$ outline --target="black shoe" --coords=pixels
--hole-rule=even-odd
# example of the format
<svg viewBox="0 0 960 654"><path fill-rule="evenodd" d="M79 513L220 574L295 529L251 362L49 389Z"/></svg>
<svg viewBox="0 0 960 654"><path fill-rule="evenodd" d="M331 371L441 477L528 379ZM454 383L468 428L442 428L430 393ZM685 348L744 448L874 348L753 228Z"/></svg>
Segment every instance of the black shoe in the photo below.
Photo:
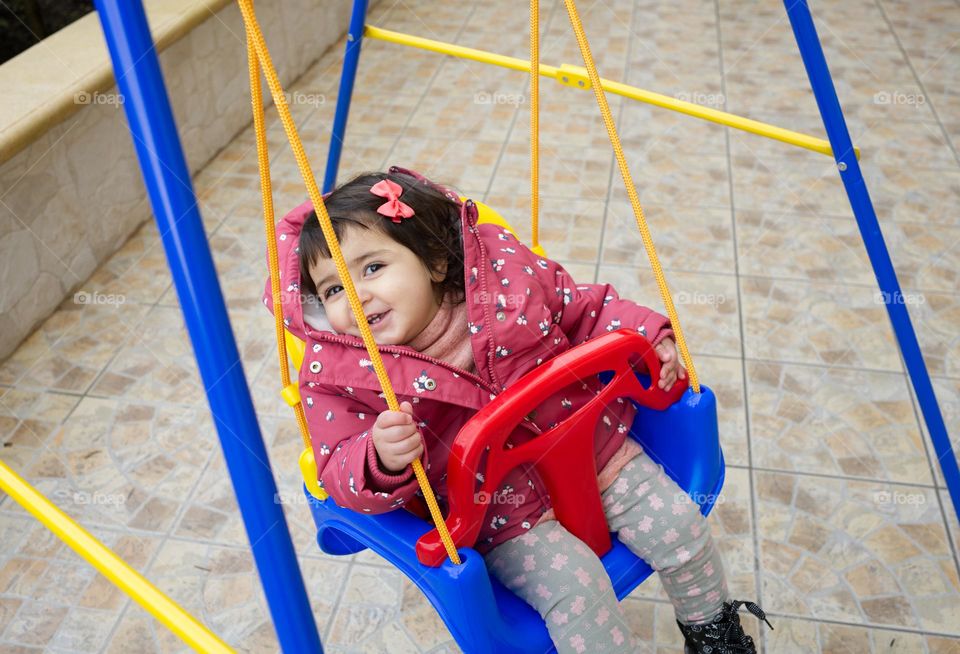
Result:
<svg viewBox="0 0 960 654"><path fill-rule="evenodd" d="M761 608L749 601L733 600L725 603L721 612L712 622L706 624L688 625L677 623L685 639L685 654L755 654L757 650L752 638L744 632L739 620L738 607L744 604L749 612L765 622L773 629Z"/></svg>

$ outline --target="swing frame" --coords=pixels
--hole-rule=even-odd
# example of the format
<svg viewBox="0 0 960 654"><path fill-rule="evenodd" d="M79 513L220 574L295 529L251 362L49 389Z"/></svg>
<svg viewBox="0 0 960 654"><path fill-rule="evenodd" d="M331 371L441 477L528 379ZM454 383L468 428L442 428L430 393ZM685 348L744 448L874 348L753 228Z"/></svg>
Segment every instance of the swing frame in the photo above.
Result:
<svg viewBox="0 0 960 654"><path fill-rule="evenodd" d="M95 0L119 87L125 99L124 110L214 420L281 648L288 652L323 652L282 509L273 499L277 491L247 385L210 252L142 2L129 0ZM899 284L886 248L806 0L783 1L830 143L833 154L881 292L888 298L902 297ZM116 578L132 571L123 562L98 548L95 539L67 517L63 524L57 508L0 461L0 488L56 533L69 546L108 575L112 581L172 629L197 651L204 651L204 635L192 636L180 629L193 619L135 584L125 585ZM960 518L960 472L905 303L888 302L887 310L956 513ZM345 63L352 61L353 73L341 77L341 90L347 78L352 89L367 2L355 0ZM346 123L346 111L339 133L341 140Z"/></svg>

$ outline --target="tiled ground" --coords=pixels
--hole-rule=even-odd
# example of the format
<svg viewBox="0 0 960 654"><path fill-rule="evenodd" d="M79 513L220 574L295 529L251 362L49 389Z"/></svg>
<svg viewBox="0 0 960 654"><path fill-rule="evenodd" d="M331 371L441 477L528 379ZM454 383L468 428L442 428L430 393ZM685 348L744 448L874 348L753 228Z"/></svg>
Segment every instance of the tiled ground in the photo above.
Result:
<svg viewBox="0 0 960 654"><path fill-rule="evenodd" d="M703 379L717 391L728 470L726 488L712 520L736 596L759 601L777 628L761 637L766 652L960 652L959 530L834 165L824 157L612 97L610 102ZM146 225L81 288L85 293L122 297L123 304L66 303L0 367L0 456L240 651L275 651L275 640L153 223ZM853 0L816 4L818 24L856 143L863 148L863 168L951 432L960 437L960 162L956 150L960 137L960 4L954 0ZM258 300L265 273L253 139L248 129L194 179L239 344L324 642L332 652L456 652L456 647L419 590L369 552L343 559L321 555L299 491L297 429L280 399L271 321ZM343 174L399 163L421 170L501 209L527 235L527 81L523 75L378 43L365 44L343 163ZM582 0L581 11L603 75L806 132L824 133L780 3L700 0ZM0 652L171 652L185 649L176 639L3 496L0 512ZM592 96L543 81L543 242L579 279L611 281L625 296L660 305ZM370 23L523 57L527 46L525 10L506 0L484 3L382 0ZM290 89L324 102L293 107L315 169L322 169L336 97L342 42ZM671 610L656 580L649 581L624 603L645 652L680 652ZM271 113L276 205L287 209L305 197L293 159ZM580 62L561 4L543 3L544 62Z"/></svg>

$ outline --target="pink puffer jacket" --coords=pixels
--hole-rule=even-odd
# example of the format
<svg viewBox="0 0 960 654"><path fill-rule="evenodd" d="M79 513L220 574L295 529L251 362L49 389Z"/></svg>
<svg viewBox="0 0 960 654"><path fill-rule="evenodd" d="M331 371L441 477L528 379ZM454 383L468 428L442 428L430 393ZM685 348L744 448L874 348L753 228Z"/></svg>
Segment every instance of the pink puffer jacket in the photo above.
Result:
<svg viewBox="0 0 960 654"><path fill-rule="evenodd" d="M633 327L656 343L673 333L665 316L618 296L610 285L576 283L559 264L535 254L505 230L493 225L477 225L477 206L470 200L460 203L469 323L464 328L470 334L476 369L475 375L405 346L380 346L383 360L399 401L410 401L426 444L423 463L441 505L446 494L446 466L451 444L462 426L483 406L537 365L593 337L623 327ZM306 352L298 380L317 463L319 482L338 505L369 513L380 513L404 507L420 493L411 469L397 475L380 469L370 432L378 414L388 408L361 338L333 333L318 304L301 300L297 246L302 225L313 208L308 201L287 214L278 226L284 322L288 330L306 342ZM534 468L515 469L493 497L476 548L482 553L532 527L551 503ZM534 410L510 439L516 446L564 419L593 396L601 384L595 382L564 390ZM624 442L636 410L630 402L621 401L611 406L595 429L595 465L599 471ZM269 278L263 302L272 306ZM453 200L457 196L442 188Z"/></svg>

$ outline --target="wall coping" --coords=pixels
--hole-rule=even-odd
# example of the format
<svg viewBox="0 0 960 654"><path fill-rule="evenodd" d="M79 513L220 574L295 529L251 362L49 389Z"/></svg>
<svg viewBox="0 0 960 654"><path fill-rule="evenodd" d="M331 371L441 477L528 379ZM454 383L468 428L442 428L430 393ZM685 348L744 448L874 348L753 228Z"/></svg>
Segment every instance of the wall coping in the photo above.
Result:
<svg viewBox="0 0 960 654"><path fill-rule="evenodd" d="M0 88L5 89L5 102L0 105L0 165L12 158L53 127L67 118L104 92L115 86L112 66L98 16L94 11L43 40L0 66ZM148 20L158 53L167 48L228 4L232 0L143 0Z"/></svg>

